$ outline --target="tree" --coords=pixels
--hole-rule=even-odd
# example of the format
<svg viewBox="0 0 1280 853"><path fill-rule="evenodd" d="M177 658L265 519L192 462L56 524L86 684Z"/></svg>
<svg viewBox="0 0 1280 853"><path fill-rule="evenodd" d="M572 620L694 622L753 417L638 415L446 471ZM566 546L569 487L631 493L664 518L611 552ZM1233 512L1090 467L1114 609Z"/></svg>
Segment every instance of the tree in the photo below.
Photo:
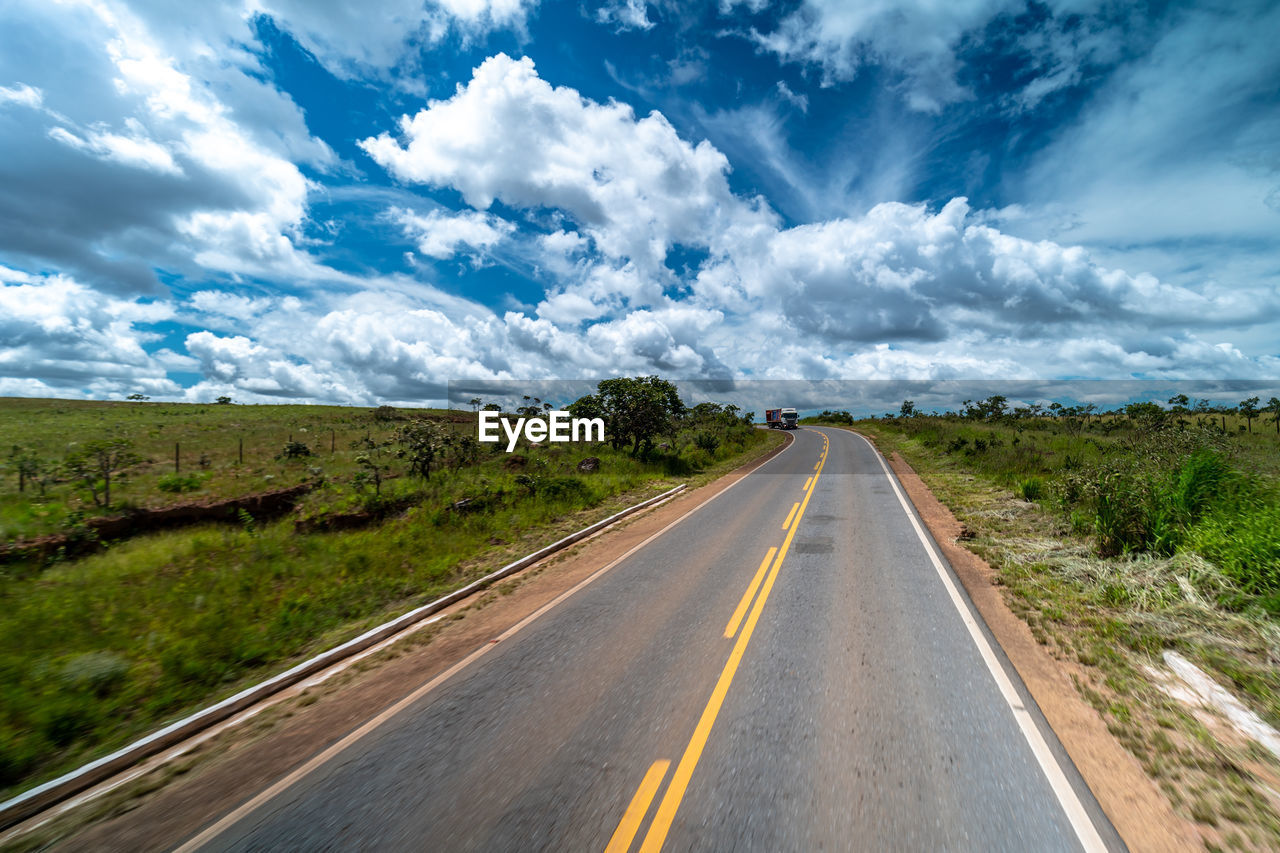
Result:
<svg viewBox="0 0 1280 853"><path fill-rule="evenodd" d="M416 418L398 429L395 435L395 441L399 446L395 454L400 458L406 460L410 474L429 481L432 466L444 458L454 434L436 422L420 418Z"/></svg>
<svg viewBox="0 0 1280 853"><path fill-rule="evenodd" d="M967 419L991 421L1001 420L1006 417L1008 410L1006 397L1002 395L994 395L976 403L971 400L963 400L961 416Z"/></svg>
<svg viewBox="0 0 1280 853"><path fill-rule="evenodd" d="M905 418L915 416L917 413L914 402L910 400L904 400L900 408L900 415Z"/></svg>
<svg viewBox="0 0 1280 853"><path fill-rule="evenodd" d="M150 399L149 397L140 393L129 394L126 399L129 401L146 401Z"/></svg>
<svg viewBox="0 0 1280 853"><path fill-rule="evenodd" d="M1162 421L1165 415L1164 410L1155 402L1134 402L1125 406L1125 413L1131 421L1143 424L1156 424Z"/></svg>
<svg viewBox="0 0 1280 853"><path fill-rule="evenodd" d="M1269 399L1267 407L1267 411L1272 412L1274 421L1276 425L1277 434L1280 435L1280 398L1274 396Z"/></svg>
<svg viewBox="0 0 1280 853"><path fill-rule="evenodd" d="M39 488L42 496L52 473L43 460L38 457L34 451L14 445L10 454L10 459L18 474L20 494L25 491L25 485L29 482L35 483Z"/></svg>
<svg viewBox="0 0 1280 853"><path fill-rule="evenodd" d="M219 405L229 405L233 402L230 396L223 395L216 398L215 403Z"/></svg>
<svg viewBox="0 0 1280 853"><path fill-rule="evenodd" d="M1186 412L1190 404L1190 398L1185 394L1179 394L1169 397L1168 404L1175 413L1181 414Z"/></svg>
<svg viewBox="0 0 1280 853"><path fill-rule="evenodd" d="M1248 426L1249 433L1252 432L1251 426L1252 420L1258 416L1259 412L1258 406L1260 399L1257 395L1242 401L1239 405L1239 413L1246 418Z"/></svg>
<svg viewBox="0 0 1280 853"><path fill-rule="evenodd" d="M114 438L93 441L74 449L66 458L63 469L70 478L88 491L94 503L105 508L110 507L112 478L122 476L126 469L138 463L140 459L132 450L131 442L125 439Z"/></svg>
<svg viewBox="0 0 1280 853"><path fill-rule="evenodd" d="M382 460L383 449L387 446L387 442L378 442L367 436L352 442L352 448L360 451L355 458L355 463L361 468L353 479L353 483L358 486L362 486L368 483L373 483L375 490L375 496L380 496L380 486L385 474L391 467Z"/></svg>
<svg viewBox="0 0 1280 853"><path fill-rule="evenodd" d="M482 403L482 399L479 397L474 397L469 400L469 404L473 409L473 411L478 411Z"/></svg>
<svg viewBox="0 0 1280 853"><path fill-rule="evenodd" d="M577 417L603 417L608 438L615 450L630 442L632 456L639 454L646 459L656 435L674 433L677 420L685 414L686 408L675 385L656 376L624 377L602 380L597 387L597 394L582 398L569 409ZM591 415L577 413L593 411Z"/></svg>

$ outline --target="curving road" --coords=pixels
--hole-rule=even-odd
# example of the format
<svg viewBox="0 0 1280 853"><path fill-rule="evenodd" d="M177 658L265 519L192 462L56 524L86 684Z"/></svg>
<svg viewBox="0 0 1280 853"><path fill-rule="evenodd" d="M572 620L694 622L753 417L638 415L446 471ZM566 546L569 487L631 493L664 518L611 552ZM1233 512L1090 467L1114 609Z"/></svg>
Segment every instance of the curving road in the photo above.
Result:
<svg viewBox="0 0 1280 853"><path fill-rule="evenodd" d="M189 840L188 849L232 850L401 849L424 850L1052 850L1124 848L915 517L879 456L862 438L841 430L800 430L792 446L598 578L511 632L483 655L427 687Z"/></svg>

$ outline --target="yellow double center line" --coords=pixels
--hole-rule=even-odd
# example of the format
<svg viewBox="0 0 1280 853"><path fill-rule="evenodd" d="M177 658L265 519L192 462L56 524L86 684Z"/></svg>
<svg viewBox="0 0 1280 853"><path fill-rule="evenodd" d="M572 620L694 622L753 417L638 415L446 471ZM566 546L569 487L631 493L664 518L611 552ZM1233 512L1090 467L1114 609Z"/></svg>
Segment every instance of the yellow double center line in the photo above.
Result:
<svg viewBox="0 0 1280 853"><path fill-rule="evenodd" d="M815 474L807 481L803 501L788 516L789 529L781 547L769 550L725 629L724 637L732 637L758 586L760 591L715 687L681 759L640 848L640 853L658 853L663 845L747 646L824 467L830 442L824 434L822 452L815 467ZM649 769L609 843L605 853L626 853L668 769L669 761L663 760L654 763ZM772 557L772 567L765 578L765 571Z"/></svg>

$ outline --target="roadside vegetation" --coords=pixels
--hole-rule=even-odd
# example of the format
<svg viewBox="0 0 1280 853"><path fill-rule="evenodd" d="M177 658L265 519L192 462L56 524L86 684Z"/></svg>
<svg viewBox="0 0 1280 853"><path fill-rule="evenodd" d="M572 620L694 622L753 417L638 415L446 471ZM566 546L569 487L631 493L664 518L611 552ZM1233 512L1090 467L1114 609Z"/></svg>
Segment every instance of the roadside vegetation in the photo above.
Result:
<svg viewBox="0 0 1280 853"><path fill-rule="evenodd" d="M515 450L476 441L476 400L471 411L372 409L308 406L255 406L0 400L0 441L15 450L0 468L0 516L11 551L0 567L0 796L12 795L441 594L620 508L678 484L709 480L776 446L782 438L751 427L751 415L710 403L687 409L666 382L642 377L613 381L578 407L595 407L610 425L604 444L522 444ZM261 518L242 508L189 526L132 534L114 541L95 538L95 518L138 515L178 503L221 501L299 484L307 487L288 511ZM26 552L16 547L42 536L90 537L93 546L85 557L65 548ZM542 414L549 405L527 397L516 416Z"/></svg>
<svg viewBox="0 0 1280 853"><path fill-rule="evenodd" d="M1207 848L1268 850L1280 848L1280 762L1263 748L1240 737L1225 723L1170 697L1161 687L1164 651L1173 649L1203 668L1273 726L1280 726L1280 423L1280 401L1251 399L1229 408L1176 396L1165 405L1142 403L1107 412L1093 406L1012 408L999 396L961 405L957 411L923 414L908 400L896 414L855 421L845 412L827 412L811 421L852 427L872 438L886 455L900 453L964 525L964 544L990 562L1012 608L1026 620L1036 638L1068 666L1080 691L1166 793L1177 811L1197 824Z"/></svg>

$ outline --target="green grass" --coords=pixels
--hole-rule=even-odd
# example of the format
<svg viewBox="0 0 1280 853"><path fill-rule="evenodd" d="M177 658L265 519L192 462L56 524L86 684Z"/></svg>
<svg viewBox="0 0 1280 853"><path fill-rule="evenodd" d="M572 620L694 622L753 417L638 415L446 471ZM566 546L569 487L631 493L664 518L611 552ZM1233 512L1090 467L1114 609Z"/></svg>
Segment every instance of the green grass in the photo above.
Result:
<svg viewBox="0 0 1280 853"><path fill-rule="evenodd" d="M1200 425L1188 420L1136 427L1126 419L1099 420L1070 427L1051 418L987 422L929 416L863 421L857 428L947 459L956 467L1021 496L1026 501L1041 502L1058 510L1077 534L1089 536L1098 554L1104 558L1137 553L1171 554L1188 549L1215 563L1239 583L1247 598L1233 600L1239 606L1260 605L1280 614L1280 547L1274 534L1280 500L1280 438L1266 431L1235 432L1230 417L1224 434L1220 419Z"/></svg>
<svg viewBox="0 0 1280 853"><path fill-rule="evenodd" d="M370 489L355 486L353 454L341 450L322 458L323 482L290 517L268 522L243 515L237 523L211 524L138 536L76 561L0 565L0 794L11 794L56 775L389 618L469 582L488 570L675 483L707 481L778 444L781 436L744 427L727 429L712 454L685 435L647 462L603 445L520 448L516 456L483 450L473 464L437 470L427 481L402 475L383 483L381 501L401 507L381 522L350 531L298 534L294 521L378 507ZM255 446L271 447L345 423L347 436L383 429L366 411L321 407L149 406L6 400L0 434L46 449L103 428L131 438L156 431L156 419L171 418L168 437L202 435L205 417L219 427L208 431L211 448L239 447L231 425L253 433ZM226 496L311 476L309 462L257 461L222 461L190 475L140 467L125 492L157 504L212 493ZM41 518L36 494L16 495L9 482L8 518ZM588 455L601 459L598 472L579 474L576 463ZM21 425L11 419L15 409L39 415Z"/></svg>
<svg viewBox="0 0 1280 853"><path fill-rule="evenodd" d="M228 498L289 485L320 476L346 478L357 470L352 442L368 435L379 441L389 438L401 421L376 419L372 409L330 406L260 406L80 401L0 398L0 542L60 532L77 517L107 514L82 491L55 471L73 449L100 438L126 438L142 459L112 491L113 509L162 506L178 501ZM55 474L42 495L38 485L28 483L25 492L18 493L19 475L10 453L15 446L35 456L42 468ZM454 428L463 429L473 417L470 412L404 409L397 414L460 421ZM290 439L307 445L314 455L306 459L284 460L276 458ZM179 466L175 473L175 447Z"/></svg>

